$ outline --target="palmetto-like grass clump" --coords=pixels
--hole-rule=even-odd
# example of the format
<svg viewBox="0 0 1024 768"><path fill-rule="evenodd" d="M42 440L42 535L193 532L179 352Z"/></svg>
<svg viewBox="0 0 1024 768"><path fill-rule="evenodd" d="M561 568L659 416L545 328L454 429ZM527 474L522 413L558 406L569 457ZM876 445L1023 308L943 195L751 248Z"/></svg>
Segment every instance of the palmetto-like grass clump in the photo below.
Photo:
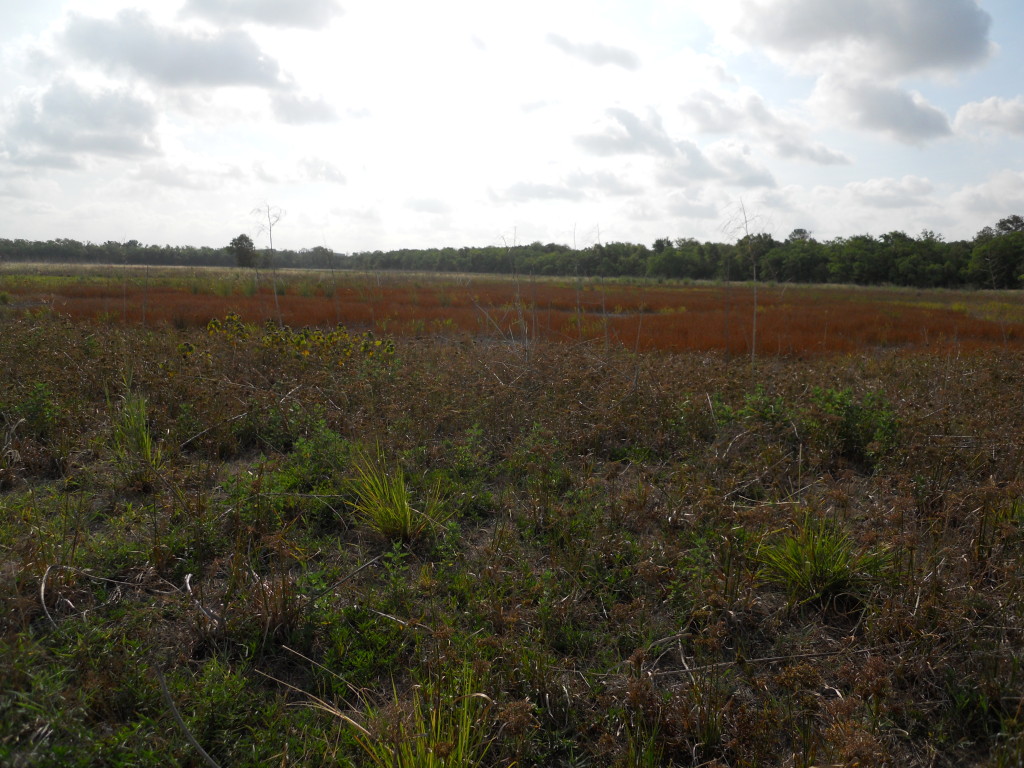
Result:
<svg viewBox="0 0 1024 768"><path fill-rule="evenodd" d="M357 452L354 462L355 477L351 480L351 488L356 498L352 505L359 520L373 531L386 539L410 542L432 533L452 515L453 509L448 509L438 484L429 490L424 501L419 508L413 505L413 499L403 471L399 466L388 468L381 446L376 445L372 454L362 451Z"/></svg>
<svg viewBox="0 0 1024 768"><path fill-rule="evenodd" d="M811 518L808 514L796 534L762 548L759 558L762 564L761 577L763 581L784 588L793 602L802 604L815 603L827 606L838 602L859 603L888 566L891 558L889 551L859 552L852 538L831 521Z"/></svg>

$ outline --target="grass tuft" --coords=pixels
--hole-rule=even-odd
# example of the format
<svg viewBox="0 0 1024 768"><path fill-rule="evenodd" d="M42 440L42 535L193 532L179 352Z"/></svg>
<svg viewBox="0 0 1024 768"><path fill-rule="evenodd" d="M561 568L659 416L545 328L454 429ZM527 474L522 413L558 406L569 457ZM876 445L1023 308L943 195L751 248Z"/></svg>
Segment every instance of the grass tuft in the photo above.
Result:
<svg viewBox="0 0 1024 768"><path fill-rule="evenodd" d="M759 554L762 564L761 577L764 582L784 588L792 601L802 604L811 603L828 606L841 602L859 603L888 566L891 558L888 551L859 552L850 536L830 521L811 518L808 513L796 535L786 537L781 541L764 547Z"/></svg>
<svg viewBox="0 0 1024 768"><path fill-rule="evenodd" d="M357 452L354 462L356 475L351 484L356 499L352 505L359 520L377 534L386 539L412 542L433 533L450 518L454 510L448 507L437 484L431 488L421 509L414 507L410 490L401 467L388 468L381 447L376 444L373 455L363 451Z"/></svg>

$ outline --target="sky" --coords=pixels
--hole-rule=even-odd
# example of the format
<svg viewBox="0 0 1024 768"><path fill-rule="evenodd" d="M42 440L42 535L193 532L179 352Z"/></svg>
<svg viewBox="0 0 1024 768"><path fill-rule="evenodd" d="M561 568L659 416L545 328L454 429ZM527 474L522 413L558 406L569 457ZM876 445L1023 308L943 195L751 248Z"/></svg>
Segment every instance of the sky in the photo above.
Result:
<svg viewBox="0 0 1024 768"><path fill-rule="evenodd" d="M302 249L325 245L336 252L557 242L577 247L617 241L647 243L665 237L728 242L749 231L782 240L799 227L820 239L930 230L950 240L973 237L978 230L1024 208L1024 4L1017 0L514 0L83 0L0 0L0 237L222 246L243 232L265 247ZM277 222L268 233L268 208Z"/></svg>

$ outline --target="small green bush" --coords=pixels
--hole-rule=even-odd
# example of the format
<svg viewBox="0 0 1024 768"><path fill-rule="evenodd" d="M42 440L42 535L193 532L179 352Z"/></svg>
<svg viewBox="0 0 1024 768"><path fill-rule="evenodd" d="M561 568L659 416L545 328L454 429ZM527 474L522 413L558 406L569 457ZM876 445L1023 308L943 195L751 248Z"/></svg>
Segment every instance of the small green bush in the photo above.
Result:
<svg viewBox="0 0 1024 768"><path fill-rule="evenodd" d="M849 389L815 388L812 394L812 412L808 419L810 433L815 436L827 455L832 455L872 471L880 460L892 453L897 444L898 422L890 404L881 393L870 392L858 399Z"/></svg>

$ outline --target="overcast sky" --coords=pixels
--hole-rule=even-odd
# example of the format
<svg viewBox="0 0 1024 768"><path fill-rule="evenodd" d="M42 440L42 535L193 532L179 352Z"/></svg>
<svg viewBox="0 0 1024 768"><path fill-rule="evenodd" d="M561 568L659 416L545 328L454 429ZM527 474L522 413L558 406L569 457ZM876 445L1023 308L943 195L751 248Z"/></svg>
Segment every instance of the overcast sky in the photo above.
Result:
<svg viewBox="0 0 1024 768"><path fill-rule="evenodd" d="M1021 0L318 0L32 0L4 0L0 40L0 237L209 245L220 247L242 231L267 245L252 209L269 204L285 212L273 232L277 248L329 247L338 251L556 241L582 247L599 240L649 243L660 237L733 240L741 205L752 229L783 239L798 226L822 239L898 229L913 235L930 228L950 239L967 238L1006 215L1024 212L1024 9Z"/></svg>

